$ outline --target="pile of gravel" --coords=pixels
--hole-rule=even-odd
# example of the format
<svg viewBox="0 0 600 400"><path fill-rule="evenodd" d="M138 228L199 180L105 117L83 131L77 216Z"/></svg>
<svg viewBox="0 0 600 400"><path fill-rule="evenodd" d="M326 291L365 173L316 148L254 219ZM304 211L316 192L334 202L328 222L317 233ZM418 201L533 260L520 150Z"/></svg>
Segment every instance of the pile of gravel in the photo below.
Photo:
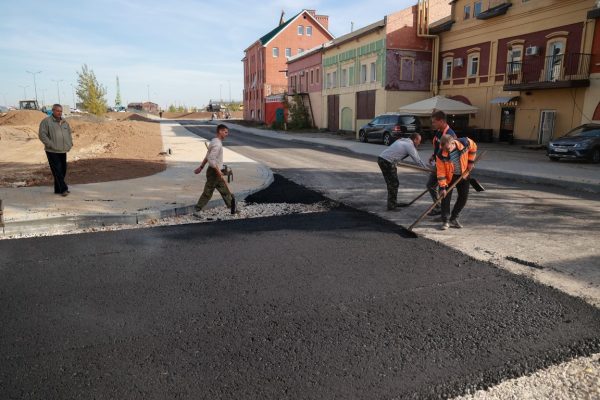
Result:
<svg viewBox="0 0 600 400"><path fill-rule="evenodd" d="M325 212L337 206L337 204L330 201L323 201L312 204L300 204L280 203L248 204L244 201L238 201L238 207L239 213L232 215L229 208L222 206L205 210L197 215L199 216L189 215L150 220L146 222L134 225L118 224L88 228L76 229L68 229L49 232L20 234L0 236L0 240L5 239L15 239L31 237L54 236L59 235L95 232L114 231L128 229L134 229L149 228L159 226L167 226L235 220L240 220L252 218L259 218L279 216L291 214L300 214Z"/></svg>
<svg viewBox="0 0 600 400"><path fill-rule="evenodd" d="M590 357L583 357L538 371L531 375L508 380L487 390L481 390L469 395L455 398L454 400L472 400L547 399L600 399L600 354L596 354Z"/></svg>

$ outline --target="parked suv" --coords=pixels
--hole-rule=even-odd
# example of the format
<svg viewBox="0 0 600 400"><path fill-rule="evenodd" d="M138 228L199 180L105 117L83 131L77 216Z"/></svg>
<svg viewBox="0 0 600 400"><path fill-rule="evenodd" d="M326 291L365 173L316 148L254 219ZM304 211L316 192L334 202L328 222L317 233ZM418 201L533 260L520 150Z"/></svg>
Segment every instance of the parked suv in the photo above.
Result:
<svg viewBox="0 0 600 400"><path fill-rule="evenodd" d="M372 140L381 141L388 146L398 139L404 137L409 137L411 133L420 131L421 127L420 120L415 115L401 114L385 114L379 116L364 126L359 129L359 140L366 143Z"/></svg>
<svg viewBox="0 0 600 400"><path fill-rule="evenodd" d="M600 163L600 124L584 124L572 130L565 135L557 139L551 141L548 145L547 150L547 154L550 160L557 161L560 159L586 159L594 163Z"/></svg>

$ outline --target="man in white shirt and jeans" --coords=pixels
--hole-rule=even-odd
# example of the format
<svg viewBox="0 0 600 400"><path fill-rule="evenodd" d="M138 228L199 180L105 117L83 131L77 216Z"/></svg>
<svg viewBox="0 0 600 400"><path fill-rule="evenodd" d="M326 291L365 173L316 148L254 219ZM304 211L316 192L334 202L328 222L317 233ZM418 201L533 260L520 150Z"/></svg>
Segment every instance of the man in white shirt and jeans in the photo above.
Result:
<svg viewBox="0 0 600 400"><path fill-rule="evenodd" d="M219 124L216 129L216 137L211 140L206 156L199 167L194 170L194 174L199 174L207 163L209 164L206 174L207 179L204 190L195 207L196 212L200 212L211 199L215 189L218 190L227 206L231 208L232 200L232 195L224 181L224 176L221 171L223 168L223 146L222 142L228 135L228 129L224 124Z"/></svg>
<svg viewBox="0 0 600 400"><path fill-rule="evenodd" d="M397 197L399 183L396 164L407 157L411 157L414 163L422 167L427 168L421 159L416 148L421 144L421 136L417 133L412 133L410 137L397 140L380 154L378 158L378 164L381 170L387 186L388 195L387 200L387 207L388 211L398 210Z"/></svg>

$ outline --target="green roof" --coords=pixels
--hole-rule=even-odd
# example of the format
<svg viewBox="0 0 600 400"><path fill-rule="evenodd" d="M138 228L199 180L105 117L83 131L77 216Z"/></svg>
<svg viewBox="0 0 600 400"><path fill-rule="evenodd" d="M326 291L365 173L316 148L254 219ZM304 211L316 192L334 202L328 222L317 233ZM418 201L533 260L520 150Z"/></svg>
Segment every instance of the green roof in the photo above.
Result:
<svg viewBox="0 0 600 400"><path fill-rule="evenodd" d="M283 24L277 27L259 39L262 45L264 45L267 43L290 24L297 16L301 14L304 10L302 11L291 18Z"/></svg>

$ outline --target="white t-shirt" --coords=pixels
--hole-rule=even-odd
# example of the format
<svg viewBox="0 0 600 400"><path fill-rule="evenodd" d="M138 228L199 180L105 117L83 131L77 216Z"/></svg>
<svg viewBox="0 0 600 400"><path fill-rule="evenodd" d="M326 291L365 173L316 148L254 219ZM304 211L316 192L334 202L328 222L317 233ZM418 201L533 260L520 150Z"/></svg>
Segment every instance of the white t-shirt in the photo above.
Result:
<svg viewBox="0 0 600 400"><path fill-rule="evenodd" d="M216 137L212 139L208 148L206 159L210 167L220 170L223 168L223 147L221 139Z"/></svg>

